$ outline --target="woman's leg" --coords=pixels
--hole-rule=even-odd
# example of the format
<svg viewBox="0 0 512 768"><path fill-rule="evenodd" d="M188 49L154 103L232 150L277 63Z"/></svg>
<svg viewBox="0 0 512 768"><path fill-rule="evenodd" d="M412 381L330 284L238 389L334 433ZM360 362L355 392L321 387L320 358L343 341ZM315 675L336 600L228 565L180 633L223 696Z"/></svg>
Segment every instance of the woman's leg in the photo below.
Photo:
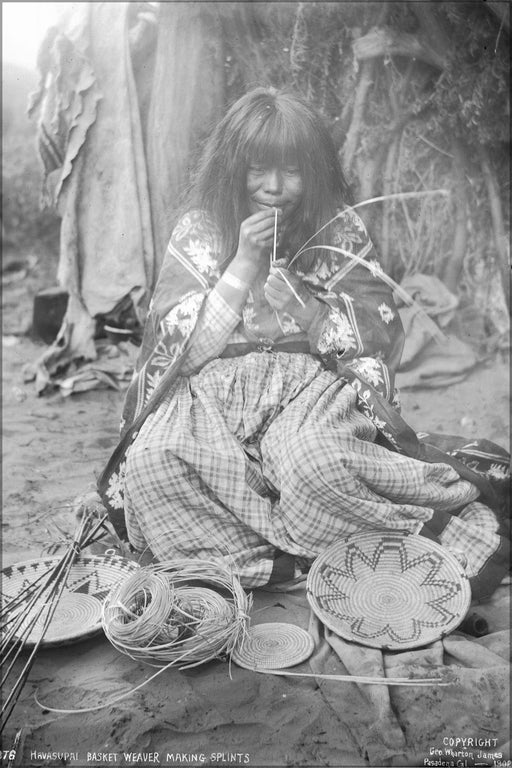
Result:
<svg viewBox="0 0 512 768"><path fill-rule="evenodd" d="M138 437L128 456L125 501L128 534L131 542L139 551L147 546L159 561L184 557L214 560L222 559L233 564L246 584L253 586L268 583L272 571L274 554L274 547L252 528L234 515L231 509L250 505L256 514L264 515L270 503L245 483L246 471L245 460L233 438L229 441L219 432L209 435L208 446L198 445L192 434L187 437L177 431L175 422L160 418Z"/></svg>
<svg viewBox="0 0 512 768"><path fill-rule="evenodd" d="M471 483L460 479L455 470L444 464L427 464L390 451L374 443L375 430L370 421L356 410L354 389L342 382L326 379L327 387L321 376L285 409L270 427L262 442L264 473L281 497L273 506L272 521L277 536L286 539L289 551L314 556L336 539L354 533L373 529L403 530L419 534L436 512L448 514L477 499L478 491ZM500 543L494 527L487 521L485 536L474 521L454 518L445 537L452 542L459 537L471 551L468 557L471 572L478 570L482 562Z"/></svg>
<svg viewBox="0 0 512 768"><path fill-rule="evenodd" d="M319 362L308 356L256 354L237 360L214 361L189 380L182 379L177 390L145 423L127 457L125 510L130 541L139 550L148 546L159 560L172 557L225 558L232 559L245 583L252 586L267 583L274 569L274 553L280 544L274 538L271 522L272 493L262 475L259 453L259 437L288 401L310 382L318 372Z"/></svg>

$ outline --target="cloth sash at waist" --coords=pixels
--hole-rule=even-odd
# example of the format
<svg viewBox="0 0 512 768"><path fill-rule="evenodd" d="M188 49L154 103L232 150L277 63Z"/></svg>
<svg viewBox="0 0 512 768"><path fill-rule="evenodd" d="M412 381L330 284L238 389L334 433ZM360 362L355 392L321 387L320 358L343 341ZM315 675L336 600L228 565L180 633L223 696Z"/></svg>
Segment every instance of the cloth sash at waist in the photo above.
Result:
<svg viewBox="0 0 512 768"><path fill-rule="evenodd" d="M248 342L228 344L219 357L222 358L229 358L246 355L252 352L275 352L298 353L311 353L309 342L306 340L301 340L285 342L274 342L273 340L264 338L254 342Z"/></svg>

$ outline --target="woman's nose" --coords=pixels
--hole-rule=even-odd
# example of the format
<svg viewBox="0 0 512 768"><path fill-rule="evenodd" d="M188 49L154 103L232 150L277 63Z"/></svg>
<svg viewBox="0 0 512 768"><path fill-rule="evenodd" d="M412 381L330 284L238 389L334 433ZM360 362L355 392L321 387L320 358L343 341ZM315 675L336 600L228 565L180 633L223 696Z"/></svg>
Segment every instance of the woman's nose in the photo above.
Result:
<svg viewBox="0 0 512 768"><path fill-rule="evenodd" d="M265 174L264 181L264 188L266 192L278 193L282 187L282 176L281 171L277 168L273 169L268 169Z"/></svg>

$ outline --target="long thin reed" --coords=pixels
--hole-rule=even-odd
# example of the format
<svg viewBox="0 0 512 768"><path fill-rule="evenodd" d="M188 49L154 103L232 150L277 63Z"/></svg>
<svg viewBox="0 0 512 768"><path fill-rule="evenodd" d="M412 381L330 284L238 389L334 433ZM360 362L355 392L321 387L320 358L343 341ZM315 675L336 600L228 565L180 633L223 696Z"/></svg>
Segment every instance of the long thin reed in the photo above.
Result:
<svg viewBox="0 0 512 768"><path fill-rule="evenodd" d="M277 246L277 218L278 212L277 207L274 212L275 213L274 222L273 245L273 249L271 257L271 264L276 260L277 252L276 254Z"/></svg>
<svg viewBox="0 0 512 768"><path fill-rule="evenodd" d="M437 189L435 190L427 190L407 192L392 193L387 195L371 198L360 202L352 206L347 206L323 225L306 241L291 259L288 266L290 266L306 248L307 245L325 229L336 220L350 212L362 207L376 203L386 201L392 199L405 199L435 195L440 195L449 196L449 191L444 189Z"/></svg>
<svg viewBox="0 0 512 768"><path fill-rule="evenodd" d="M368 199L351 206L347 206L328 221L321 227L302 245L289 262L288 268L305 252L315 249L321 249L335 251L347 256L351 260L338 274L338 279L344 278L353 268L356 264L360 264L366 268L395 290L405 304L415 308L420 319L435 341L441 343L446 340L446 336L432 320L422 307L397 283L381 269L377 270L358 256L342 249L327 245L308 246L314 239L333 222L356 209L376 203L394 199L401 200L436 195L449 196L449 191L444 189L418 191L393 193Z"/></svg>
<svg viewBox="0 0 512 768"><path fill-rule="evenodd" d="M336 246L324 245L317 245L304 248L302 252L318 249L323 249L341 254L352 260L354 264L359 264L372 273L377 276L394 290L407 305L415 308L419 317L430 333L433 339L439 342L446 340L446 336L442 330L437 326L421 306L411 297L409 293L381 269L376 269L374 265L367 262L362 258L346 250Z"/></svg>
<svg viewBox="0 0 512 768"><path fill-rule="evenodd" d="M107 515L97 519L92 513L83 515L71 542L66 551L56 564L17 596L9 601L5 608L0 629L2 633L1 649L4 664L8 664L2 680L2 685L6 684L17 660L25 648L35 626L42 620L42 626L29 656L13 683L9 692L2 704L0 734L4 730L25 684L38 652L63 594L71 568L82 549L98 539L98 533L105 523ZM40 609L34 612L33 607L40 605Z"/></svg>
<svg viewBox="0 0 512 768"><path fill-rule="evenodd" d="M304 302L295 290L294 288L281 269L277 268L277 270L287 285L302 308L305 308L305 304Z"/></svg>
<svg viewBox="0 0 512 768"><path fill-rule="evenodd" d="M445 686L450 685L450 682L445 681L441 678L402 678L398 677L394 678L390 677L346 675L334 675L313 673L291 672L283 670L263 669L255 668L253 671L265 674L271 674L280 676L312 678L335 682L347 682L363 684L394 686L416 687L435 686Z"/></svg>

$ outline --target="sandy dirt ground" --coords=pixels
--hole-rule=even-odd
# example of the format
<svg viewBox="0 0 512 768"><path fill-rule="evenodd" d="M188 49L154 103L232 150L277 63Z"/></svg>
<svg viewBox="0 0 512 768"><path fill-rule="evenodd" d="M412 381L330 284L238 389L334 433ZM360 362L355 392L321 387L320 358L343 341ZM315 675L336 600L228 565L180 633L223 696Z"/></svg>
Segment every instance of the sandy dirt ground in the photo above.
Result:
<svg viewBox="0 0 512 768"><path fill-rule="evenodd" d="M18 766L63 765L62 757L48 756L48 750L79 752L87 765L112 764L94 760L100 753L117 754L117 764L136 764L121 761L119 750L130 748L147 755L157 752L243 755L232 762L245 763L245 754L251 754L251 765L365 765L364 761L348 743L340 744L339 724L313 684L293 688L276 678L263 677L256 687L246 686L244 670L236 670L235 683L211 665L204 670L171 674L167 683L103 712L63 717L39 708L32 698L36 685L63 706L83 707L141 680L147 673L143 666L119 654L103 636L64 649L42 652L18 706L5 739L12 739L17 728L24 727ZM51 552L74 530L73 501L93 484L115 444L123 394L110 389L92 391L63 398L58 392L37 398L33 384L23 382L23 366L34 361L45 347L26 333L30 325L33 295L44 279L30 268L27 274L4 284L3 319L3 566ZM507 357L502 353L474 369L464 381L447 388L403 391L403 414L414 428L489 438L506 447L509 443L509 373Z"/></svg>

